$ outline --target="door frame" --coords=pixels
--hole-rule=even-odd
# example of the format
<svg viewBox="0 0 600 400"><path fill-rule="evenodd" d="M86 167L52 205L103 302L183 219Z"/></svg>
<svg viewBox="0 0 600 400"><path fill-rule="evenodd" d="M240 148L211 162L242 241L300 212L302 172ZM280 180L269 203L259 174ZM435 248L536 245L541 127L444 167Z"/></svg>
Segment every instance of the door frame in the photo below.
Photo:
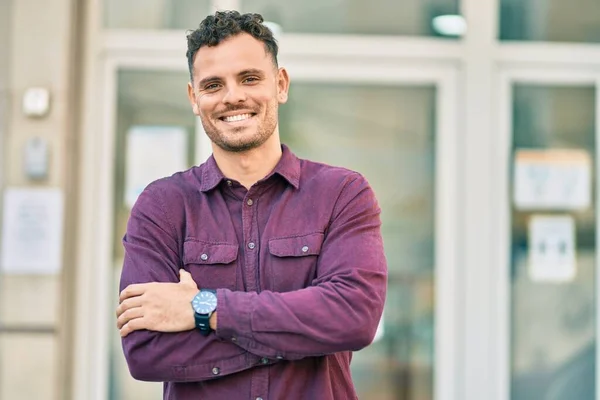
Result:
<svg viewBox="0 0 600 400"><path fill-rule="evenodd" d="M534 65L530 62L526 67L521 63L505 63L498 69L497 90L498 95L497 108L497 131L493 138L495 148L494 171L495 182L493 199L495 244L493 248L495 262L492 269L496 292L493 297L495 314L492 342L495 354L498 387L497 400L510 400L511 374L511 284L510 280L511 250L511 187L512 179L511 172L513 125L513 85L517 83L570 87L583 86L596 88L596 127L595 131L596 143L596 155L600 154L600 73L597 66L548 65L541 63ZM600 318L597 313L600 308L600 296L596 295L596 331L600 333ZM596 257L596 287L600 289L600 275L598 267L600 260ZM600 163L596 161L593 175L597 182L600 175ZM596 349L596 366L600 365L600 348ZM600 368L596 368L596 382L600 382ZM600 399L600 385L596 385L596 399ZM600 197L596 196L596 210L600 209ZM600 235L596 243L596 249L600 249ZM597 231L600 223L598 218L595 226Z"/></svg>
<svg viewBox="0 0 600 400"><path fill-rule="evenodd" d="M115 126L117 107L117 74L120 69L186 71L187 67L178 44L175 48L168 46L175 38L168 34L157 36L152 49L148 47L126 52L116 35L105 35L103 39L110 50L98 54L96 76L88 103L96 105L88 122L89 129L83 134L83 160L80 216L80 255L78 261L78 288L76 314L77 337L75 397L93 400L107 399L108 392L110 347L109 334L114 316L109 295L112 282L112 260L114 197ZM459 249L463 247L458 230L459 160L459 109L458 105L459 70L455 63L391 56L362 58L348 54L321 55L311 58L296 49L280 52L280 63L289 70L293 82L314 82L321 81L356 84L415 86L413 85L436 85L436 107L437 115L436 125L435 288L434 391L436 400L458 400L460 334L462 317L459 309L461 292L458 265ZM210 142L197 123L196 159L199 164L210 154Z"/></svg>

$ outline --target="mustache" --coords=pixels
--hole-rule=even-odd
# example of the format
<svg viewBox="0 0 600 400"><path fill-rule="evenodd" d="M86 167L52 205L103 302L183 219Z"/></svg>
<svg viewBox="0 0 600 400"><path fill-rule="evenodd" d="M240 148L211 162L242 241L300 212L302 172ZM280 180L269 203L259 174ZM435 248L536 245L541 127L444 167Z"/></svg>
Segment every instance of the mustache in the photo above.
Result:
<svg viewBox="0 0 600 400"><path fill-rule="evenodd" d="M221 116L223 114L239 111L248 111L254 113L258 113L258 110L254 107L240 105L238 106L229 106L226 108L218 112L217 115Z"/></svg>

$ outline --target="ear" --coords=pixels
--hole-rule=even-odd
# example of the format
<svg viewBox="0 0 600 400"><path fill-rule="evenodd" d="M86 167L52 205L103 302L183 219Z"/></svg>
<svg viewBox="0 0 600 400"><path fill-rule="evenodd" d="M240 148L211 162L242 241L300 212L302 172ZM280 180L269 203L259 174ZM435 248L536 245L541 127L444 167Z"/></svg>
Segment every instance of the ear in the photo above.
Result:
<svg viewBox="0 0 600 400"><path fill-rule="evenodd" d="M189 101L192 107L193 111L195 115L199 115L199 111L194 90L193 85L190 81L188 84L188 95Z"/></svg>
<svg viewBox="0 0 600 400"><path fill-rule="evenodd" d="M277 81L277 88L278 92L277 97L279 104L283 104L287 102L290 83L290 79L286 69L284 68L279 68L278 72Z"/></svg>

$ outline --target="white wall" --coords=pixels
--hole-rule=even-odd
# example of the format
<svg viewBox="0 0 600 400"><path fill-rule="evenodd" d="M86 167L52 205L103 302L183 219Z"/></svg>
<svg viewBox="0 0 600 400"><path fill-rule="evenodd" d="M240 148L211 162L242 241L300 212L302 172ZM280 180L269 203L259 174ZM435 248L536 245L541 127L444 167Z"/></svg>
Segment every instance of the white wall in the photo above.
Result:
<svg viewBox="0 0 600 400"><path fill-rule="evenodd" d="M75 83L71 75L73 0L19 0L15 1L0 1L0 138L1 176L2 189L9 187L55 187L66 189L67 140L72 118L71 91ZM0 332L0 399L64 399L60 383L68 353L62 347L65 323L62 313L63 301L62 274L46 276L16 275L0 275L0 325L5 326L4 333ZM41 182L31 182L23 172L23 150L27 139L37 136L47 140L50 148L49 178ZM47 87L51 94L51 110L44 119L27 118L21 111L21 98L28 87Z"/></svg>

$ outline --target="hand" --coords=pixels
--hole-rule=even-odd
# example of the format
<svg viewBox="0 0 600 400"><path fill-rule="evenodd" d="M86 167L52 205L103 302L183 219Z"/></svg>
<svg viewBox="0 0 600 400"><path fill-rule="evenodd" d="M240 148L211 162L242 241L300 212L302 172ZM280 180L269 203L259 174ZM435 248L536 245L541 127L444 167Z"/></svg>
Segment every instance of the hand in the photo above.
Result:
<svg viewBox="0 0 600 400"><path fill-rule="evenodd" d="M116 310L117 320L117 326L120 331L121 337L125 337L131 332L142 329L160 332L178 332L190 330L195 328L194 315L191 305L192 300L199 290L191 275L183 269L180 272L180 283L166 283L156 282L130 285L120 293L120 304Z"/></svg>

